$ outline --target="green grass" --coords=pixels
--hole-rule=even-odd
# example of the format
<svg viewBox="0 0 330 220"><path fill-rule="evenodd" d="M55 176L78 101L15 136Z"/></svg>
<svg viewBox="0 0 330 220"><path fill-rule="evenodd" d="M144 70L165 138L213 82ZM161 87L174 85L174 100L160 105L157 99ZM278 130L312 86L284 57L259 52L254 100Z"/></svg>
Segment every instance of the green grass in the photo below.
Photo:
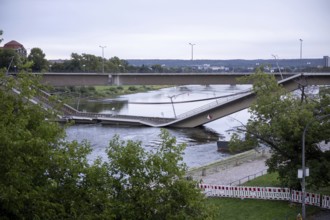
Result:
<svg viewBox="0 0 330 220"><path fill-rule="evenodd" d="M301 213L301 205L297 204L291 204L287 201L260 200L248 199L243 199L217 198L210 198L206 200L210 205L214 205L216 213L215 219L234 220L261 220L290 219L295 220L298 213ZM310 206L306 206L306 212L308 216L314 215L316 213L320 210L319 208Z"/></svg>
<svg viewBox="0 0 330 220"><path fill-rule="evenodd" d="M330 197L330 186L322 188L319 189L311 190L306 189L308 190L306 191L309 191L325 195L329 195Z"/></svg>
<svg viewBox="0 0 330 220"><path fill-rule="evenodd" d="M205 201L209 204L215 207L216 215L215 219L234 220L269 220L296 219L297 214L301 212L301 205L299 204L291 203L287 201L261 200L255 199L247 199L225 198L209 198ZM277 180L278 174L276 173L271 173L257 178L243 184L243 185L248 186L259 186L264 187L269 186L276 187L280 187L281 185L278 179ZM306 206L307 219L314 219L310 217L321 211L321 209L317 207L311 206ZM321 193L330 192L330 187L324 188L317 191L311 191L317 193Z"/></svg>
<svg viewBox="0 0 330 220"><path fill-rule="evenodd" d="M278 179L278 173L271 173L259 177L244 183L241 185L248 186L256 186L265 187L269 186L274 187L283 187ZM330 186L321 188L319 189L308 188L308 184L307 186L307 191L310 192L326 195L330 195Z"/></svg>
<svg viewBox="0 0 330 220"><path fill-rule="evenodd" d="M74 87L76 86L61 87L51 88L48 92L55 94L57 94L59 99L64 100L67 102L71 102L72 100L81 99L91 99L112 98L121 95L145 92L156 90L167 87L168 86L160 86L156 85L146 86L134 86L96 86L95 87L91 86L80 86Z"/></svg>
<svg viewBox="0 0 330 220"><path fill-rule="evenodd" d="M280 181L278 179L278 174L276 173L270 173L256 178L247 182L246 182L241 185L248 186L254 186L267 187L271 186L272 187L281 187Z"/></svg>
<svg viewBox="0 0 330 220"><path fill-rule="evenodd" d="M143 92L152 91L152 90L156 90L167 87L168 86L149 85L151 86L142 86L125 85L121 86L95 86L96 93L101 97L110 96L114 96L128 94Z"/></svg>

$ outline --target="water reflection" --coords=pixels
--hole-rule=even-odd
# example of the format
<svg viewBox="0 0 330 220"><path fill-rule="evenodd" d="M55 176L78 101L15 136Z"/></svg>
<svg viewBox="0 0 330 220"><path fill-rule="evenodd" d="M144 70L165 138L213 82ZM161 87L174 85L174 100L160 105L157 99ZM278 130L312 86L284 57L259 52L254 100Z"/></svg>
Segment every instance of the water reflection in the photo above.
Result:
<svg viewBox="0 0 330 220"><path fill-rule="evenodd" d="M101 157L103 160L107 160L105 150L109 143L109 140L115 135L119 135L121 139L126 141L128 140L141 141L144 148L149 151L156 149L160 145L160 140L159 136L161 132L160 128L144 127L135 127L113 126L91 125L75 125L67 128L67 132L68 140L76 140L80 141L87 140L91 143L93 150L92 154L89 156L89 160L94 161L97 157ZM185 143L187 146L184 152L184 162L190 167L203 165L215 160L220 159L228 155L217 152L216 142L221 135L211 129L204 127L197 128L181 129L170 128L172 129L167 129L172 136L176 137L177 143Z"/></svg>
<svg viewBox="0 0 330 220"><path fill-rule="evenodd" d="M116 113L121 112L125 107L127 105L128 101L116 100L83 100L80 105L80 110L86 112L107 113L105 114Z"/></svg>
<svg viewBox="0 0 330 220"><path fill-rule="evenodd" d="M214 97L243 91L250 87L245 85L230 86L228 85L221 85L217 86L184 86L167 88L159 90L142 93L120 96L114 99L110 99L81 101L79 109L83 111L103 113L112 113L126 115L153 116L158 117L174 117L173 105L177 114L181 114L211 102L213 100L178 104L174 103L174 105L168 104L132 104L132 102L145 102L149 103L158 102L170 102L170 96L176 97L172 99L175 102ZM229 130L234 127L246 122L248 115L247 111L243 110L230 116L212 122L200 127L194 128L166 128L172 136L176 137L178 143L184 143L188 146L185 151L184 160L186 164L190 167L203 165L222 158L227 155L217 152L216 140L223 139L229 140L230 134ZM130 140L141 141L146 150L152 150L156 148L160 141L159 136L161 132L160 128L144 127L129 127L105 125L75 125L67 129L68 140L76 140L81 141L85 139L91 142L94 151L90 157L91 161L97 157L106 158L105 149L110 139L117 133L124 140ZM225 97L222 101L226 101Z"/></svg>

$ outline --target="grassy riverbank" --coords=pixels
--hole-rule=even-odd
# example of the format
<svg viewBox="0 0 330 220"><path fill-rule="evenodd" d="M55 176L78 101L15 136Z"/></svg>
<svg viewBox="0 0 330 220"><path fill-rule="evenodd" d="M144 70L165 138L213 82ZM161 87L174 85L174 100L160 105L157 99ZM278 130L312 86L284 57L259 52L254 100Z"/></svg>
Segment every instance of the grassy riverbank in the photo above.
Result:
<svg viewBox="0 0 330 220"><path fill-rule="evenodd" d="M168 86L151 85L147 86L143 85L144 86L97 86L95 87L96 93L101 95L102 97L109 96L114 96L130 94L138 93L142 92L146 92L150 91L157 90L168 87Z"/></svg>
<svg viewBox="0 0 330 220"><path fill-rule="evenodd" d="M145 92L162 89L168 87L166 86L151 85L149 86L142 85L144 86L73 86L61 87L57 87L50 89L50 93L58 95L62 99L68 99L66 100L75 99L91 99L112 98L121 95L132 94L136 93Z"/></svg>

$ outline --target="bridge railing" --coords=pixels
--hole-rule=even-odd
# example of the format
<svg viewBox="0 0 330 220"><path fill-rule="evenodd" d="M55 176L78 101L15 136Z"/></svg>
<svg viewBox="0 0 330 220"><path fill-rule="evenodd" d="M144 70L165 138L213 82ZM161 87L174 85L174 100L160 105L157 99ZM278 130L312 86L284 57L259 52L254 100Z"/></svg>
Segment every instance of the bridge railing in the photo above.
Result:
<svg viewBox="0 0 330 220"><path fill-rule="evenodd" d="M249 89L247 90L243 90L245 91L238 93L240 94L232 94L225 97L220 98L215 101L212 102L201 106L197 108L193 109L189 111L178 115L177 118L180 119L186 118L196 114L201 113L205 111L213 108L223 104L230 101L237 99L238 97L242 97L247 94L248 94L253 90ZM226 100L222 100L225 99L226 98ZM243 94L245 95L242 95Z"/></svg>

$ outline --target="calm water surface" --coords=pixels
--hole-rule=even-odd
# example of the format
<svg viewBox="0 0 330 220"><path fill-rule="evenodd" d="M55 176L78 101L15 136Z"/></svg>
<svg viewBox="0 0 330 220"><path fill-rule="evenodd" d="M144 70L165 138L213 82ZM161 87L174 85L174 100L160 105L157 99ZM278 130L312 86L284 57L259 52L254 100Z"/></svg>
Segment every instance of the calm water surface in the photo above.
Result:
<svg viewBox="0 0 330 220"><path fill-rule="evenodd" d="M160 90L143 93L122 96L112 99L78 101L73 105L81 111L130 115L164 117L173 117L207 104L215 100L200 101L178 104L177 102L198 100L208 98L218 97L243 91L251 87L247 85L238 85L234 86L226 85L200 86L190 86L185 86L166 88ZM194 167L204 165L228 156L217 151L216 141L220 139L225 140L229 140L230 136L230 129L247 121L248 116L247 109L221 119L216 120L197 128L167 128L171 135L176 137L178 143L186 143L187 147L184 153L184 162L190 167ZM144 127L132 127L92 125L76 125L71 127L67 128L67 139L81 141L85 139L89 141L93 148L93 152L88 159L93 160L99 156L106 159L105 149L110 139L116 134L120 135L121 139L126 140L140 140L147 151L157 148L159 141L160 128ZM220 101L226 101L231 98L226 97L217 100ZM174 104L171 104L171 97Z"/></svg>

